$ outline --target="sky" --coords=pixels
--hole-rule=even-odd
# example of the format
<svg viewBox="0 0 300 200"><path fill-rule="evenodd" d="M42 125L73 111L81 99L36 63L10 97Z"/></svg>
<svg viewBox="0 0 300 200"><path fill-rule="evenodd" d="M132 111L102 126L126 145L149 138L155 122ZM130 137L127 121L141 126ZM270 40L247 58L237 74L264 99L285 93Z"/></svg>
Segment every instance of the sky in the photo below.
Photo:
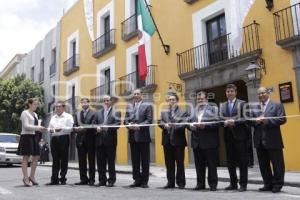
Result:
<svg viewBox="0 0 300 200"><path fill-rule="evenodd" d="M77 0L0 0L0 72L17 53L26 53L33 49L38 42L43 39L50 30L55 27L57 23L62 16L64 11L71 7Z"/></svg>

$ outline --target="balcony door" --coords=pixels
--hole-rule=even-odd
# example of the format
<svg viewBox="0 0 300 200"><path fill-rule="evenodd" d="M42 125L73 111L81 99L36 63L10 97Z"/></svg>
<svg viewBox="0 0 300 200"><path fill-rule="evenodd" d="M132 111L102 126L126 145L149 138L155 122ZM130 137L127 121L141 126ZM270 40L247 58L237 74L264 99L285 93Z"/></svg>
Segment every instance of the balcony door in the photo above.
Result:
<svg viewBox="0 0 300 200"><path fill-rule="evenodd" d="M110 44L110 17L108 14L108 16L104 18L104 37L105 47L108 47Z"/></svg>
<svg viewBox="0 0 300 200"><path fill-rule="evenodd" d="M104 72L104 80L105 78L104 83L104 94L111 95L111 91L110 90L111 86L110 83L111 85L110 74L111 74L110 69L106 69Z"/></svg>
<svg viewBox="0 0 300 200"><path fill-rule="evenodd" d="M225 16L226 15L222 14L206 22L207 34L207 41L208 53L210 65L214 64L221 61L228 59L227 39L226 28Z"/></svg>
<svg viewBox="0 0 300 200"><path fill-rule="evenodd" d="M75 67L76 65L76 40L72 42L72 47L71 45L72 51L72 62L71 67Z"/></svg>
<svg viewBox="0 0 300 200"><path fill-rule="evenodd" d="M136 71L135 76L135 81L136 79L135 84L135 88L140 88L144 86L145 86L145 81L141 80L140 81L139 74L139 68L138 59L138 55L135 55L135 66L136 70L134 71Z"/></svg>

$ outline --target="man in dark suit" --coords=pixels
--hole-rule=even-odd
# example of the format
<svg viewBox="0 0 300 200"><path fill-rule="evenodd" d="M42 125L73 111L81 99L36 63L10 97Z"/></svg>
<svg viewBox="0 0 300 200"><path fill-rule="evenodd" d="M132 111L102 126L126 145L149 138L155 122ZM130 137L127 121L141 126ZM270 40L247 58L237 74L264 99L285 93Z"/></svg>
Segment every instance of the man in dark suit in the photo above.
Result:
<svg viewBox="0 0 300 200"><path fill-rule="evenodd" d="M225 190L234 190L238 189L237 184L238 181L236 171L236 167L239 166L240 176L239 182L240 186L239 191L242 192L247 190L248 176L248 148L247 141L249 137L250 132L250 128L246 123L244 116L244 109L245 101L236 98L237 92L237 87L233 84L228 84L226 87L226 94L228 101L224 102L221 106L221 119L225 120L224 125L224 137L226 150L227 160L227 165L229 173L230 179L230 185L225 188Z"/></svg>
<svg viewBox="0 0 300 200"><path fill-rule="evenodd" d="M257 154L261 173L264 183L263 187L258 190L263 191L271 191L274 193L280 192L284 184L284 179L285 167L283 153L283 142L281 134L280 126L286 123L285 111L283 105L280 103L276 103L270 100L269 95L269 91L264 87L262 87L257 90L258 98L260 103L254 107L251 111L251 117L255 117L255 121L252 123L254 126L254 145L257 150Z"/></svg>
<svg viewBox="0 0 300 200"><path fill-rule="evenodd" d="M184 158L184 150L186 145L187 145L185 133L186 124L180 125L175 125L171 123L179 123L186 122L188 114L177 105L179 99L176 93L169 93L168 98L169 108L161 112L161 116L158 122L159 126L162 130L162 143L164 151L165 164L167 169L167 177L168 183L163 187L166 189L175 187L175 178L177 184L180 189L184 188L186 183L185 179ZM175 177L175 162L176 164L177 168L176 179Z"/></svg>
<svg viewBox="0 0 300 200"><path fill-rule="evenodd" d="M133 93L133 97L134 103L128 105L126 111L124 123L126 125L130 125L128 128L128 141L130 144L133 173L134 183L129 186L132 187L139 187L148 188L149 173L150 157L150 142L151 142L149 126L140 126L143 125L151 124L153 120L153 110L152 105L143 101L142 97L142 93L140 89L136 89ZM140 165L142 169L140 172Z"/></svg>
<svg viewBox="0 0 300 200"><path fill-rule="evenodd" d="M216 191L218 182L217 168L218 160L219 134L218 136L219 118L218 107L208 104L207 92L201 91L196 96L197 105L192 111L189 120L192 124L187 128L192 131L191 140L191 145L193 149L196 169L197 179L197 184L194 190L204 190L205 186L206 166L208 166L208 183L211 191Z"/></svg>
<svg viewBox="0 0 300 200"><path fill-rule="evenodd" d="M90 109L90 102L88 98L82 98L81 101L82 110L77 112L74 118L74 130L76 133L76 144L78 152L79 166L80 178L80 182L75 183L75 185L94 185L95 179L95 131L90 128L84 128L84 126L88 126L92 124L95 116L95 112ZM89 178L87 175L87 159L88 157L89 171Z"/></svg>
<svg viewBox="0 0 300 200"><path fill-rule="evenodd" d="M97 163L99 178L99 184L96 186L104 186L107 184L108 187L113 187L116 180L115 161L116 157L117 135L117 131L119 127L106 127L109 126L114 126L112 125L119 126L121 123L121 114L112 104L111 96L105 95L103 96L104 107L100 111L96 113L94 122L97 126L96 141L96 145ZM107 180L106 172L107 164L108 168L109 177Z"/></svg>

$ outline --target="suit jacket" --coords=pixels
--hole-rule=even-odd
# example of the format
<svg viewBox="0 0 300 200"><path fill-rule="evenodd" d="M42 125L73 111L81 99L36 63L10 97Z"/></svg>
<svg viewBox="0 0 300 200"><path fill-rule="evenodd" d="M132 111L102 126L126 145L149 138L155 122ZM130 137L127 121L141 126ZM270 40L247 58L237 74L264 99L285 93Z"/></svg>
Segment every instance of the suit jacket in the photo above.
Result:
<svg viewBox="0 0 300 200"><path fill-rule="evenodd" d="M127 107L125 117L124 124L127 125L130 123L143 124L147 125L148 124L152 124L153 120L153 110L152 106L148 103L142 101L140 104L138 111L137 116L135 115L134 110L134 104L130 103ZM128 141L129 143L136 142L151 142L149 126L142 126L138 127L141 129L137 130L132 130L128 129Z"/></svg>
<svg viewBox="0 0 300 200"><path fill-rule="evenodd" d="M175 127L170 130L170 132L165 128L165 124L170 123L182 123L187 122L188 115L187 112L181 109L177 106L174 111L174 115L172 118L171 109L167 109L161 112L161 115L159 120L158 121L159 126L162 130L162 145L166 145L170 144L176 146L186 146L187 144L185 132L186 125L175 125Z"/></svg>
<svg viewBox="0 0 300 200"><path fill-rule="evenodd" d="M201 128L188 126L188 129L192 132L191 137L191 144L192 148L196 148L199 147L202 149L216 148L219 147L219 128L220 124L219 119L218 107L214 106L208 104L208 105L205 106L204 111L201 122L217 122L210 124L206 124L204 129L201 129ZM198 113L197 109L195 109L191 112L189 122L198 122Z"/></svg>
<svg viewBox="0 0 300 200"><path fill-rule="evenodd" d="M229 110L228 109L228 101L225 102L221 104L221 109L220 107L221 115L221 119L224 120L232 118L232 119L237 120L234 127L225 127L224 130L224 137L225 141L230 139L229 135L232 134L233 138L237 140L245 140L249 138L250 136L251 130L247 123L245 119L244 112L245 101L238 99L237 98L233 106L231 114Z"/></svg>
<svg viewBox="0 0 300 200"><path fill-rule="evenodd" d="M264 117L279 117L281 118L271 119L267 119L267 123L265 124L257 124L254 122L250 123L254 126L254 145L257 149L261 144L263 135L265 136L265 142L264 148L269 149L281 149L284 147L282 138L281 133L280 126L285 123L286 123L285 111L283 105L280 103L276 103L270 100L266 108L264 113ZM261 106L258 102L258 104L253 106L250 113L251 113L251 117L258 117L262 115L262 111Z"/></svg>
<svg viewBox="0 0 300 200"><path fill-rule="evenodd" d="M94 143L95 132L93 129L89 128L87 129L83 129L79 131L76 135L76 144L77 148L83 145L84 142L86 142L88 146L89 146ZM87 112L85 119L82 112L83 111L78 111L74 116L74 127L89 125L90 125L93 123L95 115L95 113L93 110L89 109L88 114Z"/></svg>
<svg viewBox="0 0 300 200"><path fill-rule="evenodd" d="M120 125L121 123L121 113L114 108L116 107L111 107L111 108L108 113L106 122L104 122L104 113L105 109L104 108L99 111L95 114L95 119L93 123L93 124L98 125ZM100 133L96 133L96 146L117 146L117 130L120 128L118 127L110 127L112 128L108 128L107 130Z"/></svg>

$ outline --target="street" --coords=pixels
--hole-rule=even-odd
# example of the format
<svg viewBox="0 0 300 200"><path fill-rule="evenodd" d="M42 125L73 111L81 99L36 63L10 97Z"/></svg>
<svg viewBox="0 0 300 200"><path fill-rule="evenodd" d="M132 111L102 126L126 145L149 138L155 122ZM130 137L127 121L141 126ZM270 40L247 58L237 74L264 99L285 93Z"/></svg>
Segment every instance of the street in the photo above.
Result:
<svg viewBox="0 0 300 200"><path fill-rule="evenodd" d="M248 191L241 193L236 191L229 192L222 189L228 185L228 182L219 182L217 192L212 192L208 190L202 191L195 191L191 190L195 185L195 179L187 179L186 190L172 189L160 189L167 183L165 178L151 176L149 183L150 188L146 189L138 188L127 188L126 186L132 183L132 179L131 174L117 174L117 181L114 188L103 187L81 186L75 186L74 183L79 181L79 174L77 170L69 170L67 176L67 185L45 186L45 183L50 182L51 171L51 167L38 166L37 171L37 179L40 185L35 187L24 187L22 181L21 168L17 166L12 167L0 166L0 199L20 199L24 200L29 199L41 199L45 200L49 199L53 200L66 199L111 199L109 200L119 199L189 199L265 199L279 200L286 199L300 199L300 189L297 187L291 187L287 186L283 188L283 192L276 194L269 192L257 192L258 188L262 185L252 184L248 184Z"/></svg>

